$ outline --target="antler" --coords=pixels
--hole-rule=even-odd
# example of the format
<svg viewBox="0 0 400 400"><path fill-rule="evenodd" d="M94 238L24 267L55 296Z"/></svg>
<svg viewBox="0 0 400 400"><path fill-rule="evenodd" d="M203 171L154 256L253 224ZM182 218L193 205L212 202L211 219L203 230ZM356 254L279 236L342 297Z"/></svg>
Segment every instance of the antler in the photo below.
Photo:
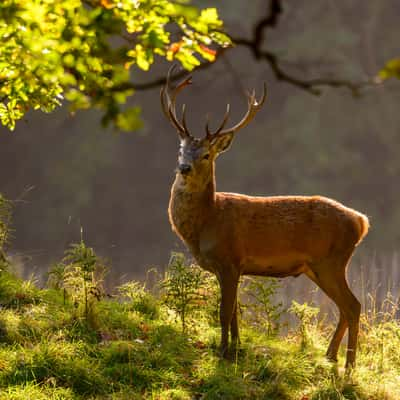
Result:
<svg viewBox="0 0 400 400"><path fill-rule="evenodd" d="M180 122L176 114L176 98L179 93L183 88L192 83L192 78L189 76L176 86L172 93L171 98L169 94L170 84L170 76L174 69L175 69L176 65L172 65L168 72L167 76L166 83L162 88L160 92L160 97L162 108L164 114L171 122L175 127L178 131L181 138L186 138L191 137L187 127L186 120L185 105L183 105L182 110L182 122Z"/></svg>
<svg viewBox="0 0 400 400"><path fill-rule="evenodd" d="M214 132L212 134L209 128L209 117L207 114L206 129L206 136L209 140L210 139L214 136L218 135L222 130L226 124L228 120L229 116L230 108L230 104L228 103L227 105L225 114L219 128Z"/></svg>
<svg viewBox="0 0 400 400"><path fill-rule="evenodd" d="M172 65L167 74L166 84L161 88L160 95L161 103L163 112L175 127L178 131L181 138L191 138L192 136L188 129L186 121L186 110L185 103L182 107L182 119L180 122L176 113L176 100L177 96L183 88L192 83L192 78L189 76L176 86L171 95L169 94L170 86L170 76L177 65ZM207 118L206 127L205 125L207 139L211 140L217 136L232 133L242 128L249 123L262 106L266 98L266 83L264 83L262 96L260 100L256 99L255 93L254 89L251 93L247 94L248 109L242 120L232 127L224 130L224 128L229 118L230 109L230 105L228 104L222 121L219 127L213 132L210 131L208 116Z"/></svg>
<svg viewBox="0 0 400 400"><path fill-rule="evenodd" d="M215 132L211 133L209 127L209 122L207 119L206 128L206 136L209 140L217 136L232 133L242 128L249 123L256 114L260 109L265 101L266 97L266 83L264 83L262 96L260 100L256 100L255 93L254 89L251 93L247 94L248 109L242 120L232 127L224 130L224 128L229 117L230 106L231 105L227 104L227 108L222 122L219 127Z"/></svg>

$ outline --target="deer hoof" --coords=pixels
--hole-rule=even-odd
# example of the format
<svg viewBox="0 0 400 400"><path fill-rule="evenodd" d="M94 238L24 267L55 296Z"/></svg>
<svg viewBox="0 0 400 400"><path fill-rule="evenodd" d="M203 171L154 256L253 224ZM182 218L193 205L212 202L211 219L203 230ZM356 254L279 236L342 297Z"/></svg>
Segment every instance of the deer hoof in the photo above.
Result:
<svg viewBox="0 0 400 400"><path fill-rule="evenodd" d="M230 357L229 350L228 352L228 347L226 346L222 347L220 347L219 354L220 358L227 359L231 358Z"/></svg>
<svg viewBox="0 0 400 400"><path fill-rule="evenodd" d="M338 362L337 355L335 355L327 353L326 356L327 360L333 363L337 363Z"/></svg>

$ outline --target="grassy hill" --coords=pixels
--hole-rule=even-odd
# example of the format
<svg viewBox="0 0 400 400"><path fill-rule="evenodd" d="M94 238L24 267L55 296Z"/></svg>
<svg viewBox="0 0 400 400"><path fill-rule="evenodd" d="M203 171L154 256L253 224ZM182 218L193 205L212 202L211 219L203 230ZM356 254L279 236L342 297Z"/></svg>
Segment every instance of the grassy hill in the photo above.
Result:
<svg viewBox="0 0 400 400"><path fill-rule="evenodd" d="M219 330L215 307L217 300L214 282L195 268L177 269L163 277L162 289L152 293L136 282L126 283L113 298L100 295L101 279L95 276L97 265L84 262L91 258L86 248L83 259L68 260L73 264L64 263L62 280L50 283L53 288L38 289L32 281L21 280L9 272L11 268L0 271L0 400L11 399L119 399L230 399L323 400L327 399L396 400L400 399L400 323L395 319L396 305L388 300L379 312L373 307L362 318L357 368L350 375L345 375L343 369L343 348L338 366L325 361L324 354L333 327L322 323L312 315L315 310L306 305L297 305L297 314L300 318L300 325L283 336L266 328L263 311L249 306L243 311L241 324L242 342L240 350L229 362L218 358ZM189 283L184 333L181 324L182 308L179 303L182 292L176 291L176 277L186 273L180 283Z"/></svg>

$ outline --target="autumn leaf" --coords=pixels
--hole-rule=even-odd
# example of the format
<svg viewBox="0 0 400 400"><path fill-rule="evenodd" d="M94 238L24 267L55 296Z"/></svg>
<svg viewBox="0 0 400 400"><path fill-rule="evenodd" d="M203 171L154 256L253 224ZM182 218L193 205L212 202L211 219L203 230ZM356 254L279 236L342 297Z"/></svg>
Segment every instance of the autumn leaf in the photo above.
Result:
<svg viewBox="0 0 400 400"><path fill-rule="evenodd" d="M174 54L179 51L182 45L182 41L178 42L175 42L171 43L168 49L168 51L173 53Z"/></svg>
<svg viewBox="0 0 400 400"><path fill-rule="evenodd" d="M110 9L115 7L115 4L110 0L102 0L100 1L102 6L107 9Z"/></svg>
<svg viewBox="0 0 400 400"><path fill-rule="evenodd" d="M208 47L203 44L200 44L201 49L206 53L215 57L217 53L217 51L212 49Z"/></svg>

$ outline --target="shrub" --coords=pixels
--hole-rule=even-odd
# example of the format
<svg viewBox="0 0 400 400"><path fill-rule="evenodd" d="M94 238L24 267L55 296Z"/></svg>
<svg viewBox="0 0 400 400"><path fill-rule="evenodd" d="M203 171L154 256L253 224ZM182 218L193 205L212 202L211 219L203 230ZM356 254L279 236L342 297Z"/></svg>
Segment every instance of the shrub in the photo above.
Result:
<svg viewBox="0 0 400 400"><path fill-rule="evenodd" d="M79 243L73 244L65 252L64 258L50 270L49 275L50 283L56 288L64 290L64 299L67 294L77 309L81 311L86 321L94 323L95 315L95 304L104 296L103 283L107 269L103 260L97 256L93 248L87 246L82 239Z"/></svg>
<svg viewBox="0 0 400 400"><path fill-rule="evenodd" d="M201 290L204 282L204 271L197 266L193 265L188 265L182 253L172 253L164 278L160 284L162 293L163 302L179 316L182 326L182 331L185 332L187 325L187 316L191 311L195 311L197 306L204 300L204 294Z"/></svg>
<svg viewBox="0 0 400 400"><path fill-rule="evenodd" d="M158 317L159 313L158 303L156 299L146 288L146 284L141 283L137 281L129 281L122 285L117 288L119 292L122 297L128 300L129 308L149 317L150 319L154 319Z"/></svg>
<svg viewBox="0 0 400 400"><path fill-rule="evenodd" d="M203 300L201 306L210 323L215 326L217 325L219 326L220 319L219 318L219 311L221 298L221 294L219 284L217 279L215 275L210 273L206 271L203 271L203 279L202 286L199 292L202 294Z"/></svg>
<svg viewBox="0 0 400 400"><path fill-rule="evenodd" d="M27 280L23 280L17 277L8 271L2 271L0 274L0 307L15 308L19 308L22 306L29 304L37 304L40 300L40 295L38 290L35 286L34 279Z"/></svg>
<svg viewBox="0 0 400 400"><path fill-rule="evenodd" d="M309 303L300 304L295 301L293 301L291 306L289 310L293 314L300 319L301 344L301 346L303 349L309 346L312 342L311 330L316 327L313 324L319 312L319 308L313 307L307 304Z"/></svg>
<svg viewBox="0 0 400 400"><path fill-rule="evenodd" d="M277 291L280 287L278 280L274 278L252 277L245 279L244 292L252 301L246 304L246 308L250 308L258 324L260 320L262 321L260 325L264 327L269 336L279 333L279 319L284 310L283 309L282 302L275 303L274 298Z"/></svg>

